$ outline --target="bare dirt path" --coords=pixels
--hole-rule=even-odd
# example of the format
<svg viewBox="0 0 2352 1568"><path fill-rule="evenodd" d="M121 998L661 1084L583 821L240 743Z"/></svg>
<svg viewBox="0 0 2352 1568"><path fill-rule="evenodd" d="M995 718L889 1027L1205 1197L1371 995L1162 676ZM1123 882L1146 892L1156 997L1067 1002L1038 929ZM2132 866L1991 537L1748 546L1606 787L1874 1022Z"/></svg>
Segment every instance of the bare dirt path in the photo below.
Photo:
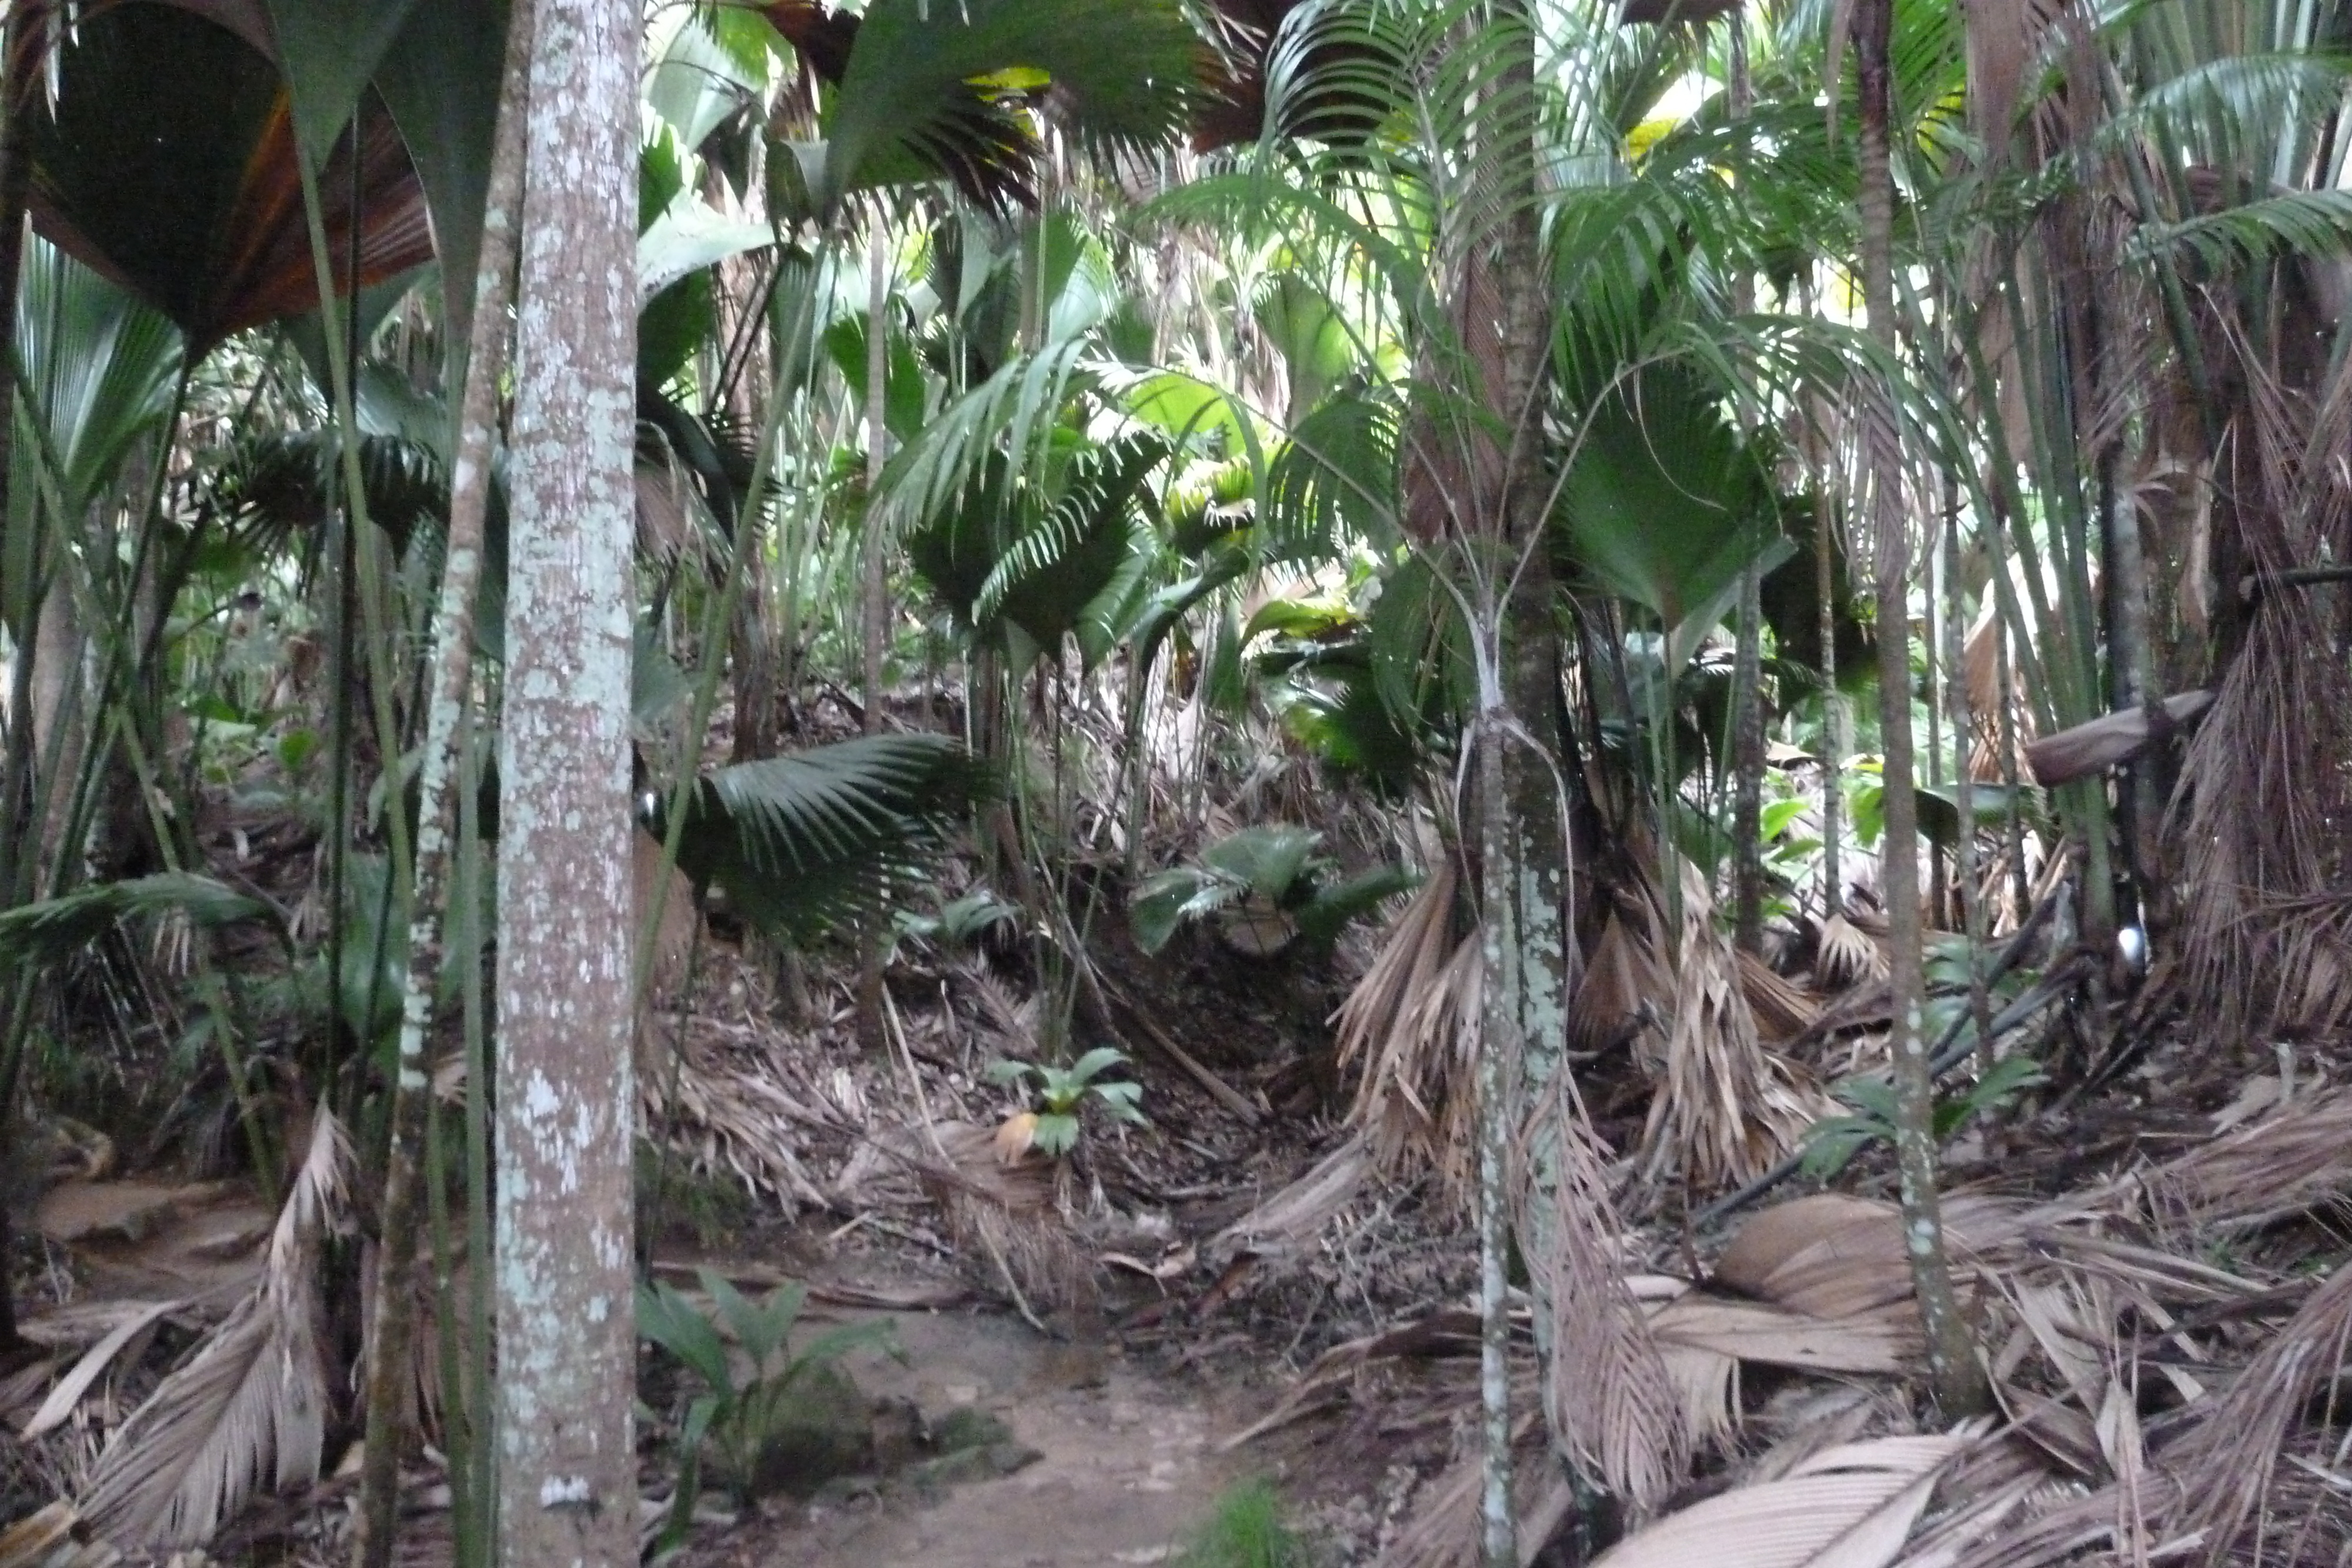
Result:
<svg viewBox="0 0 2352 1568"><path fill-rule="evenodd" d="M903 1488L840 1501L784 1505L700 1545L688 1558L699 1568L1099 1568L1171 1563L1234 1472L1213 1449L1225 1425L1201 1402L1200 1393L1154 1377L1116 1352L1088 1355L1040 1337L1014 1317L961 1312L895 1313L905 1364L863 1352L849 1363L861 1387L873 1396L910 1398L933 1424L959 1406L974 1406L1005 1422L1014 1441L1040 1456L1010 1475L961 1482L923 1498Z"/></svg>

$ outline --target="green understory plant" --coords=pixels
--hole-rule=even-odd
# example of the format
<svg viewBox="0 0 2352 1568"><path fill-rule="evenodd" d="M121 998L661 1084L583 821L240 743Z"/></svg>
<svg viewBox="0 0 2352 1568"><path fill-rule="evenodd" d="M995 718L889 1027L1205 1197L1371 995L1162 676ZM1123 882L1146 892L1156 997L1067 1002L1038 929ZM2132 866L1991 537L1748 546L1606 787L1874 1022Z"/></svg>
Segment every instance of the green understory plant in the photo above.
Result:
<svg viewBox="0 0 2352 1568"><path fill-rule="evenodd" d="M1196 865L1171 868L1145 880L1130 902L1130 920L1137 945L1149 955L1163 948L1181 923L1218 915L1227 941L1245 951L1269 956L1299 943L1326 951L1349 921L1371 913L1386 899L1413 887L1419 879L1395 866L1381 865L1352 877L1340 877L1337 862L1321 852L1322 834L1293 825L1277 823L1244 828L1206 849Z"/></svg>
<svg viewBox="0 0 2352 1568"><path fill-rule="evenodd" d="M807 1300L807 1285L793 1280L754 1302L718 1273L705 1268L697 1275L715 1311L707 1313L677 1289L659 1280L639 1285L636 1306L638 1332L700 1380L702 1390L688 1399L679 1418L677 1441L677 1483L662 1545L675 1545L690 1524L701 1488L703 1450L710 1448L739 1503L745 1503L762 1448L792 1416L800 1395L851 1351L873 1347L903 1361L892 1319L878 1319L839 1325L810 1338L795 1351L789 1343ZM730 1335L750 1364L742 1375L727 1342Z"/></svg>
<svg viewBox="0 0 2352 1568"><path fill-rule="evenodd" d="M1099 1047L1088 1051L1068 1067L1004 1059L992 1063L985 1073L992 1083L1028 1088L1034 1107L1014 1117L1014 1124L1028 1117L1023 1145L1058 1158L1075 1146L1080 1132L1080 1115L1089 1099L1122 1123L1145 1128L1150 1124L1137 1106L1142 1086L1130 1080L1104 1081L1101 1074L1128 1061L1124 1054L1112 1047Z"/></svg>
<svg viewBox="0 0 2352 1568"><path fill-rule="evenodd" d="M1840 1172L1862 1149L1875 1142L1893 1142L1895 1124L1895 1088L1883 1077L1857 1077L1837 1085L1832 1092L1836 1098L1854 1108L1853 1113L1822 1119L1808 1131L1802 1167L1808 1176L1825 1180ZM1970 1122L1992 1114L2026 1090L2046 1081L2039 1063L2025 1055L2012 1055L2000 1061L1961 1092L1936 1097L1931 1129L1938 1145L1948 1140Z"/></svg>

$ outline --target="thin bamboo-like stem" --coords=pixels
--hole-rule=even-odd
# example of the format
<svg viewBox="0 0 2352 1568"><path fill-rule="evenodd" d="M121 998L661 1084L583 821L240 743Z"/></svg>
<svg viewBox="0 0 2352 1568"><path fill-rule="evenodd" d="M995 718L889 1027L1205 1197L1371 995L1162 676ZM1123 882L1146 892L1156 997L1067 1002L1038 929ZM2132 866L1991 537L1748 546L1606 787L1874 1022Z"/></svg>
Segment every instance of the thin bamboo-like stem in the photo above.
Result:
<svg viewBox="0 0 2352 1568"><path fill-rule="evenodd" d="M534 0L513 0L476 277L441 587L434 622L435 653L420 787L410 933L394 1077L373 1319L364 1367L366 1428L352 1561L356 1568L387 1568L395 1545L404 1379L409 1376L415 1301L413 1274L417 1241L418 1165L431 1100L431 1065L425 1054L442 961L450 842L457 806L449 785L471 691L475 609L479 584L520 213Z"/></svg>
<svg viewBox="0 0 2352 1568"><path fill-rule="evenodd" d="M1875 532L1876 626L1884 764L1882 878L1889 932L1890 1048L1895 1092L1895 1137L1904 1233L1937 1400L1948 1416L1973 1414L1986 1400L1982 1372L1953 1283L1941 1216L1934 1131L1934 1076L1922 1024L1923 974L1912 747L1907 608L1908 527L1902 502L1903 467L1896 411L1873 401L1863 412L1867 486ZM1890 60L1893 0L1861 0L1853 20L1860 94L1858 151L1863 283L1870 331L1891 354L1897 347L1893 299Z"/></svg>

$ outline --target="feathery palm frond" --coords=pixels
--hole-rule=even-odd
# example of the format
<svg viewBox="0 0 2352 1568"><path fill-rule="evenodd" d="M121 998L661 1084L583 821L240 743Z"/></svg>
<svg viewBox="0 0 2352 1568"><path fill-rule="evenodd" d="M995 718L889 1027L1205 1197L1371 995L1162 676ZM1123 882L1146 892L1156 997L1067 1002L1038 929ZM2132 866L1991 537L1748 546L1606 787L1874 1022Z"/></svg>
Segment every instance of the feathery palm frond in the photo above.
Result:
<svg viewBox="0 0 2352 1568"><path fill-rule="evenodd" d="M236 893L210 877L186 873L164 873L141 878L93 884L59 896L23 905L0 914L0 967L50 964L71 956L128 919L182 919L206 929L272 915L268 904Z"/></svg>

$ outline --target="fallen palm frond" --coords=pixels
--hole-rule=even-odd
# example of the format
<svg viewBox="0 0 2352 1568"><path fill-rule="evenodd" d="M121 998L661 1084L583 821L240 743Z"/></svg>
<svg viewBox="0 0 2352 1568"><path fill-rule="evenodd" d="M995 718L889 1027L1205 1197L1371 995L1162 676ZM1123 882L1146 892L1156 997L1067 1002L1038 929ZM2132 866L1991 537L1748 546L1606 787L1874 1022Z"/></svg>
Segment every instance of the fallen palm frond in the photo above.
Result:
<svg viewBox="0 0 2352 1568"><path fill-rule="evenodd" d="M1966 1433L1943 1436L1891 1437L1834 1448L1797 1465L1786 1478L1733 1490L1668 1516L1628 1538L1597 1560L1595 1568L1684 1568L1701 1563L1718 1568L1881 1568L1894 1562L1929 1500L1939 1471L1972 1440Z"/></svg>
<svg viewBox="0 0 2352 1568"><path fill-rule="evenodd" d="M2168 737L2176 727L2192 723L2212 706L2213 693L2200 690L2174 695L2153 706L2158 717L2152 725L2148 707L2134 707L2115 712L2026 744L2023 751L2034 783L2051 789L2103 772L2136 757L2152 742Z"/></svg>
<svg viewBox="0 0 2352 1568"><path fill-rule="evenodd" d="M1671 1011L1674 986L1662 956L1666 948L1653 909L1646 900L1612 909L1579 983L1569 1016L1569 1039L1573 1049L1595 1055L1636 1040L1646 1030L1663 1029Z"/></svg>
<svg viewBox="0 0 2352 1568"><path fill-rule="evenodd" d="M669 1127L669 1138L703 1171L731 1175L750 1191L772 1196L789 1215L798 1206L823 1208L825 1197L805 1170L795 1146L795 1130L829 1126L820 1096L793 1096L763 1063L736 1063L690 1039L678 1044L677 1060L640 1077L641 1119L647 1127Z"/></svg>
<svg viewBox="0 0 2352 1568"><path fill-rule="evenodd" d="M85 1486L81 1512L102 1535L125 1543L200 1546L267 1482L280 1490L314 1482L320 1474L327 1378L316 1336L316 1276L320 1239L342 1210L349 1147L341 1125L322 1107L316 1113L309 1150L279 1215L258 1283L183 1366L169 1375L113 1435Z"/></svg>
<svg viewBox="0 0 2352 1568"><path fill-rule="evenodd" d="M2339 1269L2259 1351L2206 1417L2165 1453L2165 1466L2183 1487L2174 1524L2177 1533L2199 1532L2213 1548L2208 1555L2216 1563L2250 1522L2273 1517L2272 1493L2294 1428L2323 1389L2330 1390L2329 1409L2321 1426L2335 1426L2339 1418L2332 1392L2352 1350L2352 1269Z"/></svg>
<svg viewBox="0 0 2352 1568"><path fill-rule="evenodd" d="M1822 1008L1816 1000L1751 953L1738 949L1736 954L1740 988L1753 1016L1759 1040L1775 1050L1783 1049L1806 1033L1822 1016Z"/></svg>
<svg viewBox="0 0 2352 1568"><path fill-rule="evenodd" d="M2193 1228L2258 1226L2285 1215L2305 1211L2352 1190L2352 1168L2344 1161L2344 1150L2352 1138L2352 1090L2335 1090L2298 1100L2268 1117L2233 1130L2165 1164L2124 1179L2145 1193L2157 1218Z"/></svg>
<svg viewBox="0 0 2352 1568"><path fill-rule="evenodd" d="M93 1539L89 1527L68 1504L58 1500L0 1531L0 1568L111 1568L121 1560L121 1553L110 1544Z"/></svg>
<svg viewBox="0 0 2352 1568"><path fill-rule="evenodd" d="M1323 1228L1353 1197L1371 1172L1373 1162L1362 1134L1353 1134L1305 1174L1219 1231L1207 1246L1208 1256L1224 1260L1247 1255L1277 1259L1295 1257L1310 1250Z"/></svg>
<svg viewBox="0 0 2352 1568"><path fill-rule="evenodd" d="M1572 1459L1637 1511L1654 1508L1684 1476L1694 1440L1685 1395L1662 1357L1646 1312L1628 1287L1623 1228L1610 1195L1601 1148L1569 1072L1561 1071L1536 1098L1535 1113L1516 1147L1512 1176L1515 1227L1539 1311L1549 1314L1550 1357L1544 1384L1544 1409L1555 1441L1565 1445Z"/></svg>
<svg viewBox="0 0 2352 1568"><path fill-rule="evenodd" d="M1428 1484L1412 1516L1377 1560L1373 1568L1475 1568L1480 1560L1483 1472L1480 1457L1474 1453L1458 1459ZM1514 1428L1514 1517L1517 1522L1517 1556L1521 1564L1533 1563L1564 1522L1576 1502L1574 1482L1538 1441L1534 1420L1527 1418Z"/></svg>
<svg viewBox="0 0 2352 1568"><path fill-rule="evenodd" d="M1657 1085L1643 1135L1645 1165L1654 1176L1671 1169L1694 1189L1709 1190L1739 1185L1756 1176L1798 1146L1806 1129L1830 1108L1825 1099L1799 1082L1794 1067L1762 1048L1728 941L1716 925L1703 880L1687 862L1678 862L1682 883L1682 919L1664 1058L1654 1066Z"/></svg>
<svg viewBox="0 0 2352 1568"><path fill-rule="evenodd" d="M1474 1148L1475 1082L1482 977L1476 936L1452 934L1456 874L1451 862L1441 860L1391 928L1373 963L1333 1016L1335 1053L1341 1067L1361 1059L1361 1078L1346 1122L1361 1134L1378 1169L1392 1175L1418 1169L1435 1169L1450 1192L1460 1197L1470 1190L1469 1152Z"/></svg>
<svg viewBox="0 0 2352 1568"><path fill-rule="evenodd" d="M1744 1362L1814 1373L1892 1374L1905 1370L1907 1345L1887 1324L1874 1321L1826 1322L1767 1305L1684 1288L1652 1312L1648 1328L1682 1401L1684 1421L1695 1440L1721 1444L1740 1426L1739 1370Z"/></svg>
<svg viewBox="0 0 2352 1568"><path fill-rule="evenodd" d="M134 1339L142 1339L161 1320L186 1303L180 1300L141 1303L86 1353L49 1393L38 1409L25 1423L18 1435L30 1441L62 1425L91 1385Z"/></svg>
<svg viewBox="0 0 2352 1568"><path fill-rule="evenodd" d="M883 1142L912 1166L926 1190L943 1210L951 1237L992 1261L1022 1305L1036 1300L1059 1307L1092 1301L1094 1288L1091 1268L1055 1206L1051 1166L1034 1157L1003 1158L993 1128L961 1122L941 1122L900 1133Z"/></svg>

